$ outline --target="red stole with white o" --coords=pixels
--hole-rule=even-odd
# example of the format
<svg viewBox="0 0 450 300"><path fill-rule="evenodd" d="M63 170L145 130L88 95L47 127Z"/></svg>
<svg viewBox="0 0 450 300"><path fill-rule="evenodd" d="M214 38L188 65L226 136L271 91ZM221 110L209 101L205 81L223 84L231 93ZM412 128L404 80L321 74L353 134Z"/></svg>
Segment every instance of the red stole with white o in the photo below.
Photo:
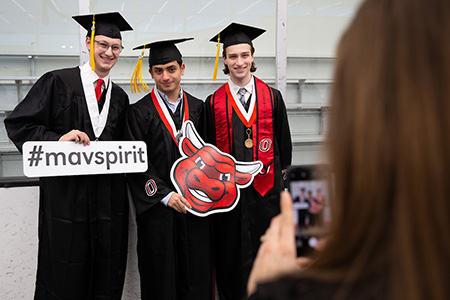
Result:
<svg viewBox="0 0 450 300"><path fill-rule="evenodd" d="M273 165L274 161L273 146L274 135L272 111L273 113L273 93L271 88L258 78L254 77L255 81L255 103L250 120L246 120L239 109L230 91L228 83L221 86L211 97L211 109L214 115L214 119L216 132L216 146L222 151L231 154L232 150L233 137L232 118L232 110L234 110L240 119L247 128L251 127L253 143L253 155L254 161L259 160L264 164L262 171L254 178L253 187L263 196L274 187L274 170ZM236 151L245 147L243 144L238 147Z"/></svg>
<svg viewBox="0 0 450 300"><path fill-rule="evenodd" d="M179 138L177 138L178 134L175 125L171 116L168 109L159 95L157 96L155 92L155 88L153 88L151 92L151 97L154 104L162 120L177 146L178 146L178 142ZM183 110L184 114L182 124L189 119L189 111L187 97L183 91L183 101L178 105L184 105Z"/></svg>

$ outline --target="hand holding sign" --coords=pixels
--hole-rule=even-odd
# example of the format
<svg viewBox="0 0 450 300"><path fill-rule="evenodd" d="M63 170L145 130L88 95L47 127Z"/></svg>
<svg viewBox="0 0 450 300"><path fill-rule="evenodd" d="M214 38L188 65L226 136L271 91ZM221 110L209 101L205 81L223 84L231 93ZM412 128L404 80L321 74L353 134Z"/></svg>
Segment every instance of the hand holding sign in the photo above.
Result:
<svg viewBox="0 0 450 300"><path fill-rule="evenodd" d="M59 141L74 141L77 143L85 145L85 146L90 145L90 141L89 137L86 133L79 130L74 129L60 137Z"/></svg>

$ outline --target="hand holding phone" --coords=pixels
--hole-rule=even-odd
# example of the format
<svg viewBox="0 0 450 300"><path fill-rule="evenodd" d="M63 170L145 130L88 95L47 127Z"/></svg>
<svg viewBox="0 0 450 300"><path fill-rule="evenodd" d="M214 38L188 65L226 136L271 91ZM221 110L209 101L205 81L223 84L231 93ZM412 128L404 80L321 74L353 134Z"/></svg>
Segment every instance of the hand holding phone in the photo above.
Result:
<svg viewBox="0 0 450 300"><path fill-rule="evenodd" d="M310 261L306 259L297 259L296 246L293 238L294 234L293 212L292 207L292 200L288 192L281 192L280 205L281 213L273 218L268 229L265 232L263 240L259 249L250 274L248 282L248 295L252 294L256 288L257 284L266 281L272 280L282 275L296 272Z"/></svg>
<svg viewBox="0 0 450 300"><path fill-rule="evenodd" d="M287 175L288 184L288 188L291 194L293 200L294 220L296 227L296 242L299 255L308 255L317 247L320 238L324 236L325 232L323 224L329 221L328 212L328 200L329 196L328 185L328 174L325 165L298 165L289 167Z"/></svg>

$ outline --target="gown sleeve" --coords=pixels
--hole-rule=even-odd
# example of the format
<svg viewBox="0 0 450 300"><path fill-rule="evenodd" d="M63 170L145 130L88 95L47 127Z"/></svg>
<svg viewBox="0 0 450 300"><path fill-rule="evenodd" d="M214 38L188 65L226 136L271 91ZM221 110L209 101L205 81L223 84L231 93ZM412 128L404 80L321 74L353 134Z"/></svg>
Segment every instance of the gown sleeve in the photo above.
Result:
<svg viewBox="0 0 450 300"><path fill-rule="evenodd" d="M51 131L51 122L53 109L55 102L58 98L58 81L52 73L47 73L40 78L33 86L23 101L20 102L9 116L4 121L8 136L14 143L21 153L22 151L22 145L27 141L57 141L63 134Z"/></svg>
<svg viewBox="0 0 450 300"><path fill-rule="evenodd" d="M274 96L275 110L274 114L275 120L275 136L277 140L280 153L281 170L285 171L290 164L291 166L292 156L292 146L291 133L289 125L286 107L283 99L281 94L278 90L274 90Z"/></svg>

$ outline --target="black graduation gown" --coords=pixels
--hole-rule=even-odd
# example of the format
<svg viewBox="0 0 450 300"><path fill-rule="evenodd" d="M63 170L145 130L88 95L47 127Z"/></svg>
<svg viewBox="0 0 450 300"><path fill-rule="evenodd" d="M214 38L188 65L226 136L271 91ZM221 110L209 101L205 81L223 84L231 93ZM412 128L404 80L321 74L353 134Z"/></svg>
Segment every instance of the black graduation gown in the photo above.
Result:
<svg viewBox="0 0 450 300"><path fill-rule="evenodd" d="M126 267L128 226L128 203L125 177L121 173L111 175L65 176L40 178L39 239L38 264L35 299L121 299ZM91 123L81 82L80 69L76 67L46 73L35 83L25 98L5 120L8 136L21 152L24 141L57 141L64 134L74 129L84 131L93 142L95 138ZM108 120L99 140L123 140L123 131L127 107L129 103L128 96L121 88L113 83Z"/></svg>
<svg viewBox="0 0 450 300"><path fill-rule="evenodd" d="M272 113L274 136L273 146L274 150L274 187L263 197L256 191L252 185L242 190L239 202L232 211L213 215L214 241L214 259L216 270L218 292L220 300L237 299L245 298L248 277L260 244L260 237L268 227L272 218L280 212L279 199L280 192L284 187L282 172L291 164L292 150L292 144L286 109L281 93L277 89L272 89L274 108ZM244 142L247 138L246 127L233 109L232 116L233 137L231 154L237 161L254 161L253 150L245 147ZM201 118L201 134L207 143L216 144L216 131L219 130L213 122L213 113L211 105L212 94L207 98Z"/></svg>
<svg viewBox="0 0 450 300"><path fill-rule="evenodd" d="M202 218L189 213L185 215L178 212L160 202L170 191L177 191L170 180L170 171L173 164L180 156L177 146L154 105L150 93L129 108L127 123L127 138L134 140L146 141L149 166L147 172L130 174L127 177L136 210L138 230L138 263L141 282L141 299L194 299L198 300L211 299L212 291L212 279L210 245L210 217ZM189 119L197 126L200 111L205 103L185 92L188 101L189 111ZM156 191L154 195L150 196L146 193L145 185L149 180L153 180ZM180 103L174 115L178 117L180 108L185 104Z"/></svg>

